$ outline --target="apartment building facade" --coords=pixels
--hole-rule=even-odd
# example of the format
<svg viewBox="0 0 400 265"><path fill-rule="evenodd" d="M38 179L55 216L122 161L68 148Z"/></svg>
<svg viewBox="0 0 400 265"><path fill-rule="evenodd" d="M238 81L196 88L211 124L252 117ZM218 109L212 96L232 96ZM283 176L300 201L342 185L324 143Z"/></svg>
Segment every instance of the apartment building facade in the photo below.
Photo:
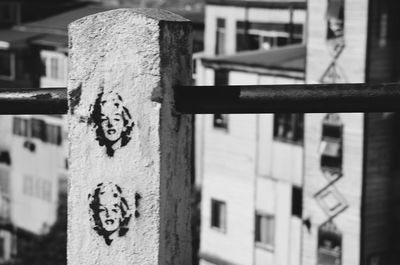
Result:
<svg viewBox="0 0 400 265"><path fill-rule="evenodd" d="M320 113L310 114L198 115L196 119L197 175L202 190L200 264L315 264L320 265L397 264L398 241L390 232L392 228L398 234L398 216L390 211L398 205L392 187L398 185L396 169L398 145L395 136L399 116L389 113ZM206 10L205 57L197 62L198 85L239 85L300 83L353 83L398 81L398 35L392 28L397 18L398 4L393 1L359 0L355 1L337 0L309 0L306 8L295 11L300 4L292 1L280 12L279 19L285 18L284 12L291 13L288 17L295 23L302 23L295 18L304 16L303 40L300 44L295 41L288 46L279 44L255 45L253 33L251 25L273 18L278 8L258 10L262 17L257 17L250 1L209 1ZM248 14L249 47L254 44L255 50L245 51L237 48L241 41L241 22L236 22L235 13ZM255 6L267 6L268 1L256 1ZM305 52L298 52L302 44Z"/></svg>
<svg viewBox="0 0 400 265"><path fill-rule="evenodd" d="M201 213L200 264L300 264L301 206L297 201L302 199L303 137L303 114L284 114L275 117L271 114L230 115L219 113L214 115L196 115L196 172L197 180L202 192ZM306 5L304 1L208 1L206 6L205 35L205 50L202 58L197 60L196 81L198 85L281 84L304 83L305 75L305 37Z"/></svg>
<svg viewBox="0 0 400 265"><path fill-rule="evenodd" d="M0 144L2 152L0 165L1 199L0 207L1 211L0 242L0 263L8 261L16 257L24 241L28 240L35 236L46 234L56 220L57 214L59 187L59 182L66 178L67 167L65 133L62 129L65 124L61 116L33 115L21 115L17 116L0 116L2 138Z"/></svg>

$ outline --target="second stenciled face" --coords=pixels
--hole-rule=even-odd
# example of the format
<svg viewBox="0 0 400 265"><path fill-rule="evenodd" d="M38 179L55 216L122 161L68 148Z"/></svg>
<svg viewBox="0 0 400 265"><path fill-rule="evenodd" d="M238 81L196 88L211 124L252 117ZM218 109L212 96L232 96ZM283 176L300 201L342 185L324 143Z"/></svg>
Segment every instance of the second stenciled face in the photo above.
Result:
<svg viewBox="0 0 400 265"><path fill-rule="evenodd" d="M121 208L121 199L118 191L114 188L115 189L105 190L103 193L99 194L99 217L103 227L107 232L113 232L118 229L123 218Z"/></svg>

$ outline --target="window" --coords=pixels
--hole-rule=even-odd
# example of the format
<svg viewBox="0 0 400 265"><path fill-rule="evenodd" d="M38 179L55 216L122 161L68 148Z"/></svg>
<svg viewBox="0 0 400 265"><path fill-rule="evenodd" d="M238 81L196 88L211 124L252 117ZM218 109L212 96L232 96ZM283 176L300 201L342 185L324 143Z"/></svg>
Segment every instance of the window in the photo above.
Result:
<svg viewBox="0 0 400 265"><path fill-rule="evenodd" d="M0 259L4 259L5 257L5 253L4 249L5 245L4 243L5 241L3 237L0 237Z"/></svg>
<svg viewBox="0 0 400 265"><path fill-rule="evenodd" d="M43 199L49 202L51 202L51 182L47 180L43 180L42 183L42 194L43 192L42 197Z"/></svg>
<svg viewBox="0 0 400 265"><path fill-rule="evenodd" d="M10 185L9 172L7 169L1 168L0 169L0 195L10 195Z"/></svg>
<svg viewBox="0 0 400 265"><path fill-rule="evenodd" d="M256 242L258 246L264 246L270 249L274 248L275 226L275 221L273 216L271 215L266 215L258 213L256 213L255 220L255 242Z"/></svg>
<svg viewBox="0 0 400 265"><path fill-rule="evenodd" d="M13 134L16 135L27 137L30 136L30 121L26 119L15 117L14 116L13 123Z"/></svg>
<svg viewBox="0 0 400 265"><path fill-rule="evenodd" d="M295 143L303 143L304 118L304 114L274 114L274 139L281 141Z"/></svg>
<svg viewBox="0 0 400 265"><path fill-rule="evenodd" d="M33 118L32 120L31 118L31 123L32 137L40 139L45 142L47 141L47 137L46 124L43 120Z"/></svg>
<svg viewBox="0 0 400 265"><path fill-rule="evenodd" d="M236 25L236 51L241 51L263 49L269 49L273 47L282 46L289 45L287 44L301 43L303 38L303 24L283 23L257 23L245 21L238 21Z"/></svg>
<svg viewBox="0 0 400 265"><path fill-rule="evenodd" d="M378 32L379 32L378 40L379 38L379 47L384 48L382 47L386 47L387 42L388 26L388 15L385 11L380 13L380 21L379 25L380 25Z"/></svg>
<svg viewBox="0 0 400 265"><path fill-rule="evenodd" d="M219 18L217 20L216 39L216 45L215 54L217 55L221 55L225 54L225 19Z"/></svg>
<svg viewBox="0 0 400 265"><path fill-rule="evenodd" d="M327 171L331 173L342 173L342 161L343 129L343 125L338 114L327 114L323 120L322 129L322 138L320 146L321 163L321 167L323 171Z"/></svg>
<svg viewBox="0 0 400 265"><path fill-rule="evenodd" d="M225 70L215 70L214 75L214 84L222 86L230 84L229 83L229 71Z"/></svg>
<svg viewBox="0 0 400 265"><path fill-rule="evenodd" d="M327 19L327 40L343 39L344 33L344 0L328 0Z"/></svg>
<svg viewBox="0 0 400 265"><path fill-rule="evenodd" d="M49 124L46 124L47 134L46 132L47 138L47 142L57 145L61 145L62 141L62 131L60 126L53 125Z"/></svg>
<svg viewBox="0 0 400 265"><path fill-rule="evenodd" d="M23 185L23 192L25 195L32 196L34 195L33 179L32 176L24 176Z"/></svg>
<svg viewBox="0 0 400 265"><path fill-rule="evenodd" d="M215 81L214 79L214 84L217 85L228 85L229 81L229 72L230 71L218 69L220 70L215 70L214 75ZM214 128L227 129L228 127L228 115L226 114L214 114L213 119L213 124Z"/></svg>
<svg viewBox="0 0 400 265"><path fill-rule="evenodd" d="M226 203L224 202L212 199L211 202L211 226L212 228L216 228L221 231L225 232L226 230Z"/></svg>
<svg viewBox="0 0 400 265"><path fill-rule="evenodd" d="M228 115L226 114L214 114L213 119L213 124L214 128L224 129L228 129Z"/></svg>
<svg viewBox="0 0 400 265"><path fill-rule="evenodd" d="M8 80L14 80L15 76L15 55L9 51L1 51L0 49L0 79L1 77Z"/></svg>
<svg viewBox="0 0 400 265"><path fill-rule="evenodd" d="M44 68L45 66L44 77L53 80L64 81L66 77L66 63L67 59L65 55L62 53L54 51L42 50L41 53L41 57Z"/></svg>
<svg viewBox="0 0 400 265"><path fill-rule="evenodd" d="M292 189L292 215L297 217L301 219L302 217L302 189L301 187L293 186Z"/></svg>
<svg viewBox="0 0 400 265"><path fill-rule="evenodd" d="M23 182L23 193L26 195L30 196L49 202L51 202L52 196L52 185L51 181L41 178L34 178L31 176L25 176Z"/></svg>
<svg viewBox="0 0 400 265"><path fill-rule="evenodd" d="M8 151L3 151L5 150L1 151L0 149L0 164L2 163L7 165L11 165L11 161L10 152Z"/></svg>
<svg viewBox="0 0 400 265"><path fill-rule="evenodd" d="M59 79L59 73L58 64L59 66L58 58L50 58L50 77L53 79Z"/></svg>
<svg viewBox="0 0 400 265"><path fill-rule="evenodd" d="M328 221L320 226L318 230L318 237L317 264L330 265L341 265L342 236L341 232L337 228L335 224L331 221Z"/></svg>

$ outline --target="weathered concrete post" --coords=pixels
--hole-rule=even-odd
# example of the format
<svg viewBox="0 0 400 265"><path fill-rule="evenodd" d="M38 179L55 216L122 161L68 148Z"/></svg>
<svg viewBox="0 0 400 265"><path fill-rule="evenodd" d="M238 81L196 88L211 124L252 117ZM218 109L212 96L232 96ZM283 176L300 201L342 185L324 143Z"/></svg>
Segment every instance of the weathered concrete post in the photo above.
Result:
<svg viewBox="0 0 400 265"><path fill-rule="evenodd" d="M68 265L102 264L107 265L137 264L182 265L191 264L190 203L191 148L192 134L191 116L181 115L174 110L174 85L189 85L191 81L191 22L167 11L147 9L119 9L86 17L72 23L69 28L69 45L70 71L68 87L69 97L70 179L68 218Z"/></svg>

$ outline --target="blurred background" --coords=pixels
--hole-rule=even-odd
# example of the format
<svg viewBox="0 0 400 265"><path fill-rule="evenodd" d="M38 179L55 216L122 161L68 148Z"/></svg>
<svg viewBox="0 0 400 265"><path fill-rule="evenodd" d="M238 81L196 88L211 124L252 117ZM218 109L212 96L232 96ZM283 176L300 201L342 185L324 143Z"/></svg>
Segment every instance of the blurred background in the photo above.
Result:
<svg viewBox="0 0 400 265"><path fill-rule="evenodd" d="M312 114L294 113L232 115L217 113L213 115L195 115L195 171L192 177L193 189L193 263L204 265L374 265L400 265L400 170L399 150L400 120L397 113L324 113ZM60 0L0 0L0 88L66 87L67 78L68 39L67 24L81 17L119 7L150 7L167 9L191 20L193 24L193 83L199 85L231 85L400 82L400 2L396 0L103 0L92 1ZM67 130L65 117L56 115L0 116L0 264L46 264L59 265L66 264L67 194L68 189Z"/></svg>

